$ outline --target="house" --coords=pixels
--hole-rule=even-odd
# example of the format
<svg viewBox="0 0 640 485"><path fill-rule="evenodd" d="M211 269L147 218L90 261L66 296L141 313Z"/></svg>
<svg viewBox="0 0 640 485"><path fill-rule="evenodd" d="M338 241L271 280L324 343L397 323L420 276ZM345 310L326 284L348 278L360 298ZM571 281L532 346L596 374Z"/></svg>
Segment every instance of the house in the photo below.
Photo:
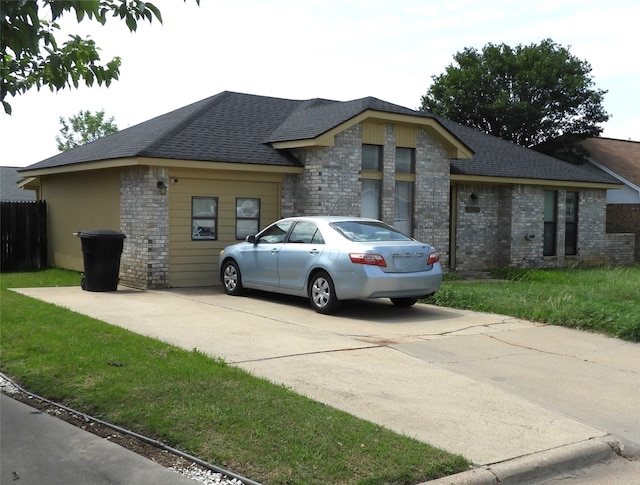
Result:
<svg viewBox="0 0 640 485"><path fill-rule="evenodd" d="M34 201L37 199L35 191L30 190L23 190L18 185L22 178L18 171L18 167L4 166L0 166L0 199L4 202L25 202Z"/></svg>
<svg viewBox="0 0 640 485"><path fill-rule="evenodd" d="M640 204L640 142L635 141L605 138L591 138L582 143L590 155L590 163L614 177L623 184L622 188L607 191L607 218L606 229L608 233L635 233L635 262L640 261Z"/></svg>
<svg viewBox="0 0 640 485"><path fill-rule="evenodd" d="M218 285L218 257L221 249L279 218L291 215L339 214L376 217L396 225L417 238L432 243L440 252L443 266L451 270L476 270L500 266L554 267L576 262L599 263L608 261L605 229L606 191L621 185L617 179L601 171L568 164L427 113L416 111L370 97L344 102L323 99L293 100L229 92L224 92L35 164L21 171L27 186L38 189L41 198L47 201L50 219L50 261L57 266L82 270L82 256L75 232L94 228L117 229L127 235L119 274L122 284L144 288Z"/></svg>

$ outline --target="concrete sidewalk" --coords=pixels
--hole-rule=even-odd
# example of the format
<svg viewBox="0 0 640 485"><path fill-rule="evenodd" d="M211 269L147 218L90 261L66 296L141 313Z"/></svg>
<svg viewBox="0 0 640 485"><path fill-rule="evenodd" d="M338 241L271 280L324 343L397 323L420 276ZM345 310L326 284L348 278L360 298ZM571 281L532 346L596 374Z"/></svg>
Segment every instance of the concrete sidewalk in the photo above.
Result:
<svg viewBox="0 0 640 485"><path fill-rule="evenodd" d="M407 309L398 309L385 300L347 302L337 316L323 316L312 311L305 300L255 293L248 297L229 297L217 288L144 291L122 288L118 292L94 293L71 287L21 289L17 292L186 348L199 350L324 403L470 459L476 466L493 467L505 461L536 457L549 463L546 454L573 456L578 448L581 456L598 455L604 442L620 440L633 453L640 442L638 403L640 399L640 345L588 333L537 324L508 317L420 305Z"/></svg>
<svg viewBox="0 0 640 485"><path fill-rule="evenodd" d="M121 484L194 485L196 482L103 438L97 436L4 395L0 393L0 427L1 431L0 448L2 463L0 470L0 483L28 485L44 484L53 485L88 484L94 485Z"/></svg>

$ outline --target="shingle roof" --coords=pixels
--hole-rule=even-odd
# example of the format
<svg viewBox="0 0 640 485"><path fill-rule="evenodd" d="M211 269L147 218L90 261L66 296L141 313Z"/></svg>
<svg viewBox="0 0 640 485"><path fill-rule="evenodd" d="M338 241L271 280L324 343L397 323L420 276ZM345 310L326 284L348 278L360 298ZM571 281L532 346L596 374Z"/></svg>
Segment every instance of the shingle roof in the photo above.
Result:
<svg viewBox="0 0 640 485"><path fill-rule="evenodd" d="M255 163L290 166L300 166L298 162L286 152L277 151L264 142L267 136L287 118L289 114L299 106L299 101L227 92L222 93L160 116L29 166L28 170L56 167L87 162L134 157L162 158L220 162Z"/></svg>
<svg viewBox="0 0 640 485"><path fill-rule="evenodd" d="M22 189L17 186L18 182L23 179L18 172L18 167L12 167L2 166L0 169L0 200L5 201L36 201L36 195L35 191Z"/></svg>
<svg viewBox="0 0 640 485"><path fill-rule="evenodd" d="M282 141L312 139L328 131L346 121L368 110L433 118L432 114L416 111L371 97L367 97L346 102L342 102L320 99L315 99L303 102L298 107L283 123L274 130L266 140L272 143Z"/></svg>
<svg viewBox="0 0 640 485"><path fill-rule="evenodd" d="M493 136L469 127L464 126L443 118L436 118L450 131L464 142L475 154L470 160L451 160L451 174L513 178L553 180L594 183L618 183L617 180L604 172L589 165L577 165L562 161Z"/></svg>
<svg viewBox="0 0 640 485"><path fill-rule="evenodd" d="M302 166L287 150L275 150L270 144L278 142L312 139L368 110L436 119L476 154L470 160L451 160L451 173L498 177L510 177L607 183L617 183L614 178L598 170L593 170L563 162L425 112L417 111L370 97L343 102L324 99L294 100L237 93L226 91L213 96L29 166L26 170L42 169L81 163L135 157L140 157L283 166Z"/></svg>
<svg viewBox="0 0 640 485"><path fill-rule="evenodd" d="M589 151L590 158L616 173L637 186L640 186L640 142L606 138L591 138L582 143L585 148Z"/></svg>

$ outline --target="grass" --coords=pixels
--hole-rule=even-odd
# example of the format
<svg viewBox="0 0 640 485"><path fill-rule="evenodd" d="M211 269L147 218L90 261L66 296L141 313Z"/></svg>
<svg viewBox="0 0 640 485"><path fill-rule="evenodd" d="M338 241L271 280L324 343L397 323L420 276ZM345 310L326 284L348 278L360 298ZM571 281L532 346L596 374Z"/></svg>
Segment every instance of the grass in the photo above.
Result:
<svg viewBox="0 0 640 485"><path fill-rule="evenodd" d="M301 396L196 351L188 351L13 292L7 288L43 286L78 286L81 278L77 273L53 269L41 272L1 275L0 369L24 388L70 407L161 441L173 447L257 481L270 484L413 484L467 470L470 464L464 459Z"/></svg>
<svg viewBox="0 0 640 485"><path fill-rule="evenodd" d="M508 315L524 319L592 331L631 341L640 341L640 264L630 267L575 268L546 270L540 269L506 269L494 271L492 277L505 279L501 282L479 280L472 282L464 281L454 278L447 278L439 292L425 301L442 306Z"/></svg>

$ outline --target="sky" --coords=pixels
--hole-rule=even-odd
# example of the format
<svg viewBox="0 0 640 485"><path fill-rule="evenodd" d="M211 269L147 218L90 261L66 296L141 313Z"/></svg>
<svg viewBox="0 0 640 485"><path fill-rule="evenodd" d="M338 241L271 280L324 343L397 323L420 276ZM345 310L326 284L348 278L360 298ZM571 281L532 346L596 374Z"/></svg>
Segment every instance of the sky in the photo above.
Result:
<svg viewBox="0 0 640 485"><path fill-rule="evenodd" d="M0 111L0 165L24 167L56 155L55 137L60 133L59 117L68 118L82 110L103 111L123 129L224 91L229 91L293 99L323 98L344 101L370 96L417 110L434 77L443 73L455 54L469 47L480 50L487 44L530 45L548 38L569 49L571 54L590 63L595 88L608 91L602 104L611 117L603 126L603 137L640 141L640 65L637 55L640 44L640 3L635 0L486 0L338 0L201 0L199 7L194 0L152 0L162 13L163 22L140 22L137 31L131 34L120 19L109 19L105 26L87 19L78 24L74 15L63 16L58 41L70 34L89 35L101 49L101 58L104 63L119 55L122 60L120 79L107 88L95 86L52 93L47 87L14 97L6 96L13 109L12 116Z"/></svg>

